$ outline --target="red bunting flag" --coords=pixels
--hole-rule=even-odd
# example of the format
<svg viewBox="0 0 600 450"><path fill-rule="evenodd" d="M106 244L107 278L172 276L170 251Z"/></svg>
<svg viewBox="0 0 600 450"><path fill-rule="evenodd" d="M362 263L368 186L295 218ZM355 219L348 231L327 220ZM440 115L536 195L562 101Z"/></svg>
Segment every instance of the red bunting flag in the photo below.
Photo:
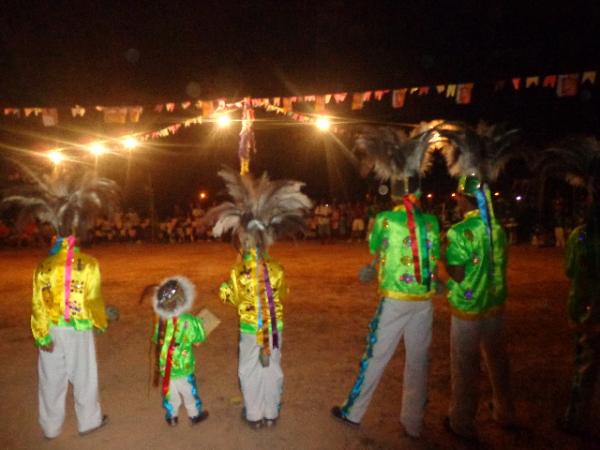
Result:
<svg viewBox="0 0 600 450"><path fill-rule="evenodd" d="M393 90L392 97L392 104L393 108L401 108L404 106L406 97L407 89L408 88L403 88L399 89Z"/></svg>
<svg viewBox="0 0 600 450"><path fill-rule="evenodd" d="M377 101L381 101L384 95L390 92L389 88L385 90L378 90L374 91L374 96Z"/></svg>
<svg viewBox="0 0 600 450"><path fill-rule="evenodd" d="M459 84L457 89L456 102L458 104L470 104L472 97L472 91L474 84L472 83L467 83L463 84Z"/></svg>
<svg viewBox="0 0 600 450"><path fill-rule="evenodd" d="M563 74L558 76L556 92L558 97L566 97L573 96L577 95L579 82L579 74L575 73L570 74Z"/></svg>
<svg viewBox="0 0 600 450"><path fill-rule="evenodd" d="M333 94L335 102L338 103L342 103L346 100L347 94L347 92L342 92L344 93L337 93Z"/></svg>
<svg viewBox="0 0 600 450"><path fill-rule="evenodd" d="M512 78L512 85L514 89L515 90L519 90L521 81L521 79L517 77L516 78Z"/></svg>
<svg viewBox="0 0 600 450"><path fill-rule="evenodd" d="M419 87L418 95L420 96L427 95L429 94L430 88L429 86L423 86Z"/></svg>
<svg viewBox="0 0 600 450"><path fill-rule="evenodd" d="M371 91L365 91L363 94L363 102L367 102L372 100L371 99L373 92Z"/></svg>
<svg viewBox="0 0 600 450"><path fill-rule="evenodd" d="M354 110L358 110L363 108L363 93L354 93L352 99L352 104L351 109Z"/></svg>
<svg viewBox="0 0 600 450"><path fill-rule="evenodd" d="M543 87L555 88L557 81L557 76L555 75L548 75L544 77L543 83Z"/></svg>

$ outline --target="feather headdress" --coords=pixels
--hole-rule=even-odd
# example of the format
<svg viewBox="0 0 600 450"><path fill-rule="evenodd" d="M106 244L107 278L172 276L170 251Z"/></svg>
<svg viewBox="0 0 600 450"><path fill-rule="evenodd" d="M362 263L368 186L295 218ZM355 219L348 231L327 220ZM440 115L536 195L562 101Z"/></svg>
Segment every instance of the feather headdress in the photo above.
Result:
<svg viewBox="0 0 600 450"><path fill-rule="evenodd" d="M89 172L69 170L65 168L61 169L56 169L50 174L40 173L21 163L16 162L24 174L28 182L7 192L0 204L3 208L13 207L18 209L17 226L21 225L32 219L36 219L43 223L48 223L59 236L77 235L85 238L85 233L93 224L94 219L101 214L111 215L117 205L119 198L119 189L115 182L106 178L100 178Z"/></svg>
<svg viewBox="0 0 600 450"><path fill-rule="evenodd" d="M217 173L225 182L227 190L232 199L221 204L208 211L207 220L215 223L213 229L213 235L218 237L229 231L236 233L240 238L249 237L253 238L255 245L265 248L271 245L280 236L291 235L304 229L304 213L312 207L312 202L301 190L305 183L289 180L272 181L265 174L256 179L249 174L242 175L230 168L226 167Z"/></svg>
<svg viewBox="0 0 600 450"><path fill-rule="evenodd" d="M431 155L432 146L430 142L432 131L438 122L422 123L410 133L398 128L386 127L376 127L368 126L361 129L355 138L354 153L359 158L361 175L365 176L371 169L377 178L383 181L412 177L424 174L430 167L432 162Z"/></svg>
<svg viewBox="0 0 600 450"><path fill-rule="evenodd" d="M521 148L515 145L519 136L519 130L509 128L504 125L489 125L481 121L476 128L463 123L443 121L432 128L429 137L431 143L440 145L441 151L445 159L449 173L453 176L475 176L486 183L495 181L508 162L515 158L521 158L525 156Z"/></svg>

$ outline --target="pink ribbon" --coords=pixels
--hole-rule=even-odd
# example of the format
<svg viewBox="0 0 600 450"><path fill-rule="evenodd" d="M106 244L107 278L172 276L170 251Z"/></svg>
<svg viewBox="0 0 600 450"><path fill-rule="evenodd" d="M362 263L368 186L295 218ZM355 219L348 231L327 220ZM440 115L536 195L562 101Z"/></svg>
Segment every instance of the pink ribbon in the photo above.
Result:
<svg viewBox="0 0 600 450"><path fill-rule="evenodd" d="M73 236L69 236L66 238L67 244L67 249L65 265L65 298L64 317L65 321L70 321L70 292L72 273L73 251L74 253L75 237Z"/></svg>

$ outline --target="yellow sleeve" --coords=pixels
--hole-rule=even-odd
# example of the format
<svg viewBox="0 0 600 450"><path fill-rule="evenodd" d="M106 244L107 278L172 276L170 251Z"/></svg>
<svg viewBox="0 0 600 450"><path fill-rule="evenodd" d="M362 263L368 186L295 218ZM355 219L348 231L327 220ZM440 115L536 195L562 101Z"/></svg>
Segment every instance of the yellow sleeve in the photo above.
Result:
<svg viewBox="0 0 600 450"><path fill-rule="evenodd" d="M220 299L223 303L228 304L235 306L239 303L237 276L237 274L235 266L231 271L230 276L230 280L227 282L223 282L220 287L219 294Z"/></svg>
<svg viewBox="0 0 600 450"><path fill-rule="evenodd" d="M39 277L39 269L34 270L33 283L32 307L31 326L32 334L35 340L36 345L41 346L49 344L53 340L49 334L49 320L45 305L44 305L42 289L42 283Z"/></svg>
<svg viewBox="0 0 600 450"><path fill-rule="evenodd" d="M94 263L89 265L89 271L86 286L85 301L87 309L88 308L95 327L103 331L108 327L104 302L101 289L101 278L99 266L97 262Z"/></svg>

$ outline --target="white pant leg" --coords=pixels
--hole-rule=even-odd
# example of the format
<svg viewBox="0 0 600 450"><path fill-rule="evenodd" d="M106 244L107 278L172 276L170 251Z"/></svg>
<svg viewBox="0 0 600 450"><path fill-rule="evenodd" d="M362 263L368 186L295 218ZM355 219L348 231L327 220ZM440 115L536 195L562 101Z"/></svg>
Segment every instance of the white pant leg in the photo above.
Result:
<svg viewBox="0 0 600 450"><path fill-rule="evenodd" d="M366 411L386 366L395 351L406 325L412 316L415 306L413 302L394 300L383 298L370 325L370 332L367 338L367 348L360 362L359 374L347 400L342 407L343 414L352 422L360 422Z"/></svg>
<svg viewBox="0 0 600 450"><path fill-rule="evenodd" d="M419 301L414 304L415 311L404 329L405 361L403 384L402 409L400 419L408 434L415 437L420 435L427 401L427 389L429 358L429 349L432 338L433 307L431 301Z"/></svg>
<svg viewBox="0 0 600 450"><path fill-rule="evenodd" d="M198 392L194 375L190 375L190 376L179 378L170 382L177 385L177 390L181 396L185 407L190 418L198 416L202 410L202 402Z"/></svg>
<svg viewBox="0 0 600 450"><path fill-rule="evenodd" d="M79 432L84 432L99 426L102 421L102 414L99 399L98 376L94 338L92 330L78 331L71 328L58 328L65 336L65 340L68 344L68 351L66 351L66 366L69 380L73 386L73 392Z"/></svg>
<svg viewBox="0 0 600 450"><path fill-rule="evenodd" d="M58 328L51 328L50 333L53 340L54 348L52 352L39 351L38 366L39 385L38 388L39 410L39 422L46 437L51 438L57 437L60 434L65 415L65 407L66 395L68 387L68 377L66 369L65 356L65 350L61 333L57 332Z"/></svg>
<svg viewBox="0 0 600 450"><path fill-rule="evenodd" d="M171 378L169 381L169 386L168 399L163 398L163 407L166 412L165 418L169 419L178 417L178 412L181 405L180 388L181 384L177 382L183 378L175 379Z"/></svg>
<svg viewBox="0 0 600 450"><path fill-rule="evenodd" d="M238 373L243 394L247 420L256 421L266 418L273 419L278 417L283 383L283 373L280 366L281 356L280 349L273 349L270 336L271 352L269 367L262 367L259 356L261 346L257 344L255 334L241 333L239 347L239 364ZM279 330L279 345L281 348L282 334Z"/></svg>
<svg viewBox="0 0 600 450"><path fill-rule="evenodd" d="M271 353L270 358L270 363L268 367L262 369L264 373L264 405L263 418L268 419L276 419L279 415L284 377L281 365L282 334L280 330L278 334L279 342L279 348L275 350L272 346L272 336L270 336Z"/></svg>

